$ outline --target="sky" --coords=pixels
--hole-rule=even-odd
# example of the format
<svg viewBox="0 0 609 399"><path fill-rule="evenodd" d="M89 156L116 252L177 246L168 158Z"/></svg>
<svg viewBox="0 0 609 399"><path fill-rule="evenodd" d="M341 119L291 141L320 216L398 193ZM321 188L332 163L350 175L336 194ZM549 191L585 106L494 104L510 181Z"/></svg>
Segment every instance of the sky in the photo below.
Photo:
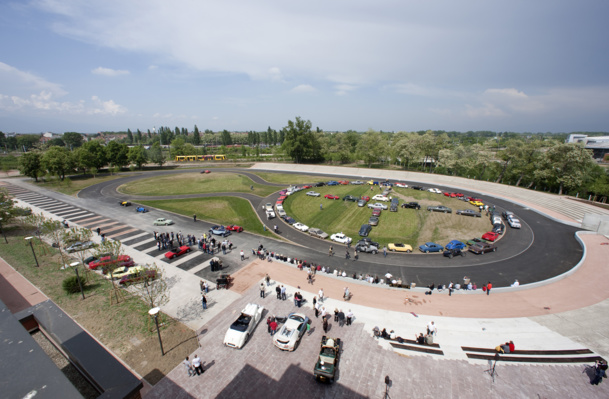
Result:
<svg viewBox="0 0 609 399"><path fill-rule="evenodd" d="M609 1L603 0L501 0L326 0L322 1L248 0L1 0L0 5L0 131L25 133L78 131L85 133L152 129L161 126L237 131L279 129L298 116L326 131L366 130L401 131L437 130L456 131L480 130L525 132L609 131Z"/></svg>

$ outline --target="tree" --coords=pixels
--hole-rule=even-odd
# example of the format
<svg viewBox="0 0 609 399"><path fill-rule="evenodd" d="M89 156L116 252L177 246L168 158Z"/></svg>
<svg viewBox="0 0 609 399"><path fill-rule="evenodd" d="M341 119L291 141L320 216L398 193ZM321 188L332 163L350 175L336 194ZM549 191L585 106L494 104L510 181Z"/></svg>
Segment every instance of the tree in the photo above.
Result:
<svg viewBox="0 0 609 399"><path fill-rule="evenodd" d="M106 156L108 161L112 166L116 166L121 168L129 164L129 148L126 144L117 142L114 140L108 143L106 147Z"/></svg>
<svg viewBox="0 0 609 399"><path fill-rule="evenodd" d="M133 144L133 135L130 129L128 129L127 134L126 140L129 145Z"/></svg>
<svg viewBox="0 0 609 399"><path fill-rule="evenodd" d="M164 274L163 269L159 267L154 263L145 265L145 270L142 276L143 282L134 287L135 293L147 304L149 308L159 307L168 303L169 299L169 289Z"/></svg>
<svg viewBox="0 0 609 399"><path fill-rule="evenodd" d="M538 168L534 173L535 177L544 179L547 183L559 185L558 194L562 195L564 189L571 189L579 187L585 183L588 172L596 166L595 162L590 151L585 149L582 144L560 143L555 145L543 154Z"/></svg>
<svg viewBox="0 0 609 399"><path fill-rule="evenodd" d="M39 175L43 174L42 169L42 154L35 151L24 153L20 158L18 162L19 166L20 173L28 177L33 178L37 183Z"/></svg>
<svg viewBox="0 0 609 399"><path fill-rule="evenodd" d="M53 146L46 151L42 157L42 167L48 171L52 175L59 177L62 182L64 180L66 172L73 170L75 165L73 157L69 150L64 147Z"/></svg>
<svg viewBox="0 0 609 399"><path fill-rule="evenodd" d="M170 154L172 158L179 156L186 155L185 150L185 141L181 138L175 138L171 143L171 145Z"/></svg>
<svg viewBox="0 0 609 399"><path fill-rule="evenodd" d="M137 143L140 144L142 143L142 133L138 128L136 136L137 140Z"/></svg>
<svg viewBox="0 0 609 399"><path fill-rule="evenodd" d="M315 162L322 159L321 152L321 146L318 137L311 129L312 125L310 121L303 121L300 117L296 117L294 122L289 119L288 124L285 128L284 126L285 136L282 146L287 155L294 159L296 163L307 162Z"/></svg>
<svg viewBox="0 0 609 399"><path fill-rule="evenodd" d="M17 145L21 150L25 152L32 148L34 148L40 141L41 135L28 134L25 134L21 135L16 138L17 142Z"/></svg>
<svg viewBox="0 0 609 399"><path fill-rule="evenodd" d="M404 167L407 171L410 163L413 159L417 159L421 157L420 148L418 144L419 135L413 134L407 134L398 140L393 147L394 147L395 155L401 162L405 162Z"/></svg>
<svg viewBox="0 0 609 399"><path fill-rule="evenodd" d="M62 137L62 139L66 145L70 150L72 150L81 146L82 146L83 142L83 138L82 134L74 132L65 132Z"/></svg>
<svg viewBox="0 0 609 399"><path fill-rule="evenodd" d="M6 188L2 187L0 190L0 218L2 218L2 224L7 225L13 218L15 216L14 209L15 202L9 194Z"/></svg>
<svg viewBox="0 0 609 399"><path fill-rule="evenodd" d="M99 170L106 166L108 161L107 158L106 149L98 140L94 140L85 143L80 147L77 156L79 165L87 169L94 167Z"/></svg>
<svg viewBox="0 0 609 399"><path fill-rule="evenodd" d="M65 143L61 138L57 137L50 140L46 143L49 146L59 146L64 147L65 145Z"/></svg>
<svg viewBox="0 0 609 399"><path fill-rule="evenodd" d="M166 161L166 160L159 142L154 142L152 146L148 152L148 158L151 162L157 164L161 168Z"/></svg>
<svg viewBox="0 0 609 399"><path fill-rule="evenodd" d="M225 146L232 145L232 139L230 134L227 130L223 130L221 136L221 144Z"/></svg>
<svg viewBox="0 0 609 399"><path fill-rule="evenodd" d="M193 144L195 145L199 145L200 143L200 134L197 125L194 126L193 139Z"/></svg>
<svg viewBox="0 0 609 399"><path fill-rule="evenodd" d="M148 158L147 157L146 151L142 145L138 145L140 146L131 147L129 150L129 161L136 164L138 168L142 169L143 165L147 163Z"/></svg>
<svg viewBox="0 0 609 399"><path fill-rule="evenodd" d="M358 144L358 151L362 160L370 167L373 162L378 162L382 157L387 155L387 143L383 136L378 132L370 130L363 135Z"/></svg>

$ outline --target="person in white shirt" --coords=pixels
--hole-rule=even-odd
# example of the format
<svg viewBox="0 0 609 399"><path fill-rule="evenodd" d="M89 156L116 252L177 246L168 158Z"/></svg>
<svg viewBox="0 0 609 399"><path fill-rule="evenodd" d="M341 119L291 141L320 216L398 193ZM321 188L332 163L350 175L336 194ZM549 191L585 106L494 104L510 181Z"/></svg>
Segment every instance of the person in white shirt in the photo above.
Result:
<svg viewBox="0 0 609 399"><path fill-rule="evenodd" d="M429 335L436 335L437 333L437 329L435 325L434 321L431 321L427 326L427 331Z"/></svg>
<svg viewBox="0 0 609 399"><path fill-rule="evenodd" d="M188 358L187 356L183 362L187 371L189 377L193 376L194 375L194 371L192 366L189 360L189 356Z"/></svg>
<svg viewBox="0 0 609 399"><path fill-rule="evenodd" d="M324 298L324 294L323 289L324 288L320 289L318 293L319 301L319 302L323 302Z"/></svg>
<svg viewBox="0 0 609 399"><path fill-rule="evenodd" d="M351 325L352 319L354 315L352 311L351 312L350 308L346 315L347 321L347 325Z"/></svg>
<svg viewBox="0 0 609 399"><path fill-rule="evenodd" d="M518 282L517 278L511 286L512 287L518 287L519 285L519 280Z"/></svg>
<svg viewBox="0 0 609 399"><path fill-rule="evenodd" d="M193 359L192 364L198 376L199 375L203 373L204 373L204 371L202 367L200 358L196 355L195 355Z"/></svg>

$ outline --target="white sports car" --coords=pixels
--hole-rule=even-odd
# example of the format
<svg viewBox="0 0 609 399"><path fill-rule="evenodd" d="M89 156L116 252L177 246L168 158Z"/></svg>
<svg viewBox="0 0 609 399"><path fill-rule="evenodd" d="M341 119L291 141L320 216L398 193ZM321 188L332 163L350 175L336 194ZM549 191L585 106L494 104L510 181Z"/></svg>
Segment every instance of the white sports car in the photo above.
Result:
<svg viewBox="0 0 609 399"><path fill-rule="evenodd" d="M408 187L408 185L404 183L399 183L399 182L395 184L397 187L406 188Z"/></svg>
<svg viewBox="0 0 609 399"><path fill-rule="evenodd" d="M319 197L320 195L320 193L314 191L310 191L305 194L308 196Z"/></svg>
<svg viewBox="0 0 609 399"><path fill-rule="evenodd" d="M286 323L281 328L278 333L275 334L273 338L273 344L277 347L282 350L294 351L307 328L307 324L309 321L308 317L300 313L291 313L288 317Z"/></svg>
<svg viewBox="0 0 609 399"><path fill-rule="evenodd" d="M233 322L226 333L224 340L224 345L235 348L242 348L245 343L249 340L249 338L256 326L261 320L264 307L256 304L250 303L243 310L235 322Z"/></svg>
<svg viewBox="0 0 609 399"><path fill-rule="evenodd" d="M342 233L336 233L330 236L331 240L337 242L345 244L351 243L352 241L353 240L349 237L348 237Z"/></svg>
<svg viewBox="0 0 609 399"><path fill-rule="evenodd" d="M389 198L380 194L379 194L372 196L372 200L387 202L389 201Z"/></svg>
<svg viewBox="0 0 609 399"><path fill-rule="evenodd" d="M434 193L440 194L443 192L437 188L429 188L427 191Z"/></svg>
<svg viewBox="0 0 609 399"><path fill-rule="evenodd" d="M308 231L309 227L303 224L298 222L299 223L295 223L291 226L299 230L304 232Z"/></svg>

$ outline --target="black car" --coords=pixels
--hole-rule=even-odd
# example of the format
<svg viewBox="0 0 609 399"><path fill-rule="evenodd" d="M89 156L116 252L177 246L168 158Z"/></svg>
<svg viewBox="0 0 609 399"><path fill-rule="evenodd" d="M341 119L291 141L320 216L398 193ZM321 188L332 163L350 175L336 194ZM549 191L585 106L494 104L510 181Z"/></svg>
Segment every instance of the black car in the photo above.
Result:
<svg viewBox="0 0 609 399"><path fill-rule="evenodd" d="M359 201L359 198L355 197L351 195L346 195L348 196L343 197L343 201L350 201L355 202Z"/></svg>
<svg viewBox="0 0 609 399"><path fill-rule="evenodd" d="M481 217L481 213L470 209L466 209L464 210L457 210L456 213L458 215L470 216L475 217Z"/></svg>
<svg viewBox="0 0 609 399"><path fill-rule="evenodd" d="M390 206L390 212L397 212L398 208L398 204L392 202Z"/></svg>
<svg viewBox="0 0 609 399"><path fill-rule="evenodd" d="M492 232L500 234L503 234L505 229L505 225L501 223L500 223L493 225L493 227Z"/></svg>
<svg viewBox="0 0 609 399"><path fill-rule="evenodd" d="M292 218L286 215L287 216L283 216L284 221L290 225L294 224L295 222L296 221Z"/></svg>
<svg viewBox="0 0 609 399"><path fill-rule="evenodd" d="M371 226L369 224L366 224L362 225L359 231L359 235L363 237L367 237L369 234L371 230Z"/></svg>
<svg viewBox="0 0 609 399"><path fill-rule="evenodd" d="M313 186L314 187L321 187L325 185L325 183L323 182L316 182L318 183L314 183Z"/></svg>
<svg viewBox="0 0 609 399"><path fill-rule="evenodd" d="M426 190L424 187L420 186L411 186L412 189L423 191Z"/></svg>
<svg viewBox="0 0 609 399"><path fill-rule="evenodd" d="M422 208L418 202L409 202L408 203L404 203L400 206L403 208L416 209L418 210Z"/></svg>
<svg viewBox="0 0 609 399"><path fill-rule="evenodd" d="M466 256L466 252L465 252L461 249L453 248L455 249L450 249L443 252L443 255L451 259L455 256L460 256L464 257Z"/></svg>
<svg viewBox="0 0 609 399"><path fill-rule="evenodd" d="M377 242L372 241L370 238L362 238L358 241L357 245L363 244L361 243L368 244L374 246L378 248L380 247L379 243Z"/></svg>

